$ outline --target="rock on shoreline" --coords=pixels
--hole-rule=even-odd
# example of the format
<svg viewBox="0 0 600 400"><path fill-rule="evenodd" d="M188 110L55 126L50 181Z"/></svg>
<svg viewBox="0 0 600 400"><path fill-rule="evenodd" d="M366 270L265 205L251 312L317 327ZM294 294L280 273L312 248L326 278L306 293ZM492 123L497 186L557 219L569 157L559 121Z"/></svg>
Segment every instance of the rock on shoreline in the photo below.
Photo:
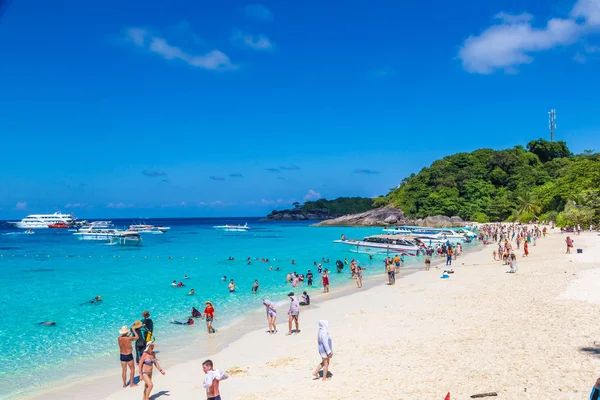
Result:
<svg viewBox="0 0 600 400"><path fill-rule="evenodd" d="M383 207L356 214L352 214L330 219L314 224L314 226L378 226L401 225L408 225L428 227L457 227L464 226L465 222L460 217L434 216L427 217L423 219L415 219L406 217L402 211L393 207Z"/></svg>

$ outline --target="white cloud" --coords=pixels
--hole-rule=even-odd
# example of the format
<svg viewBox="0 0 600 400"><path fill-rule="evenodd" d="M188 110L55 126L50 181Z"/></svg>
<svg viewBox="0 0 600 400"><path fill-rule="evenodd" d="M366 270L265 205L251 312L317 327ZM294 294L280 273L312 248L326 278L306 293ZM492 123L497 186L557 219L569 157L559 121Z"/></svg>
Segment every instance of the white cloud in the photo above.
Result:
<svg viewBox="0 0 600 400"><path fill-rule="evenodd" d="M65 208L69 209L70 208L83 208L87 207L87 203L69 203L65 205Z"/></svg>
<svg viewBox="0 0 600 400"><path fill-rule="evenodd" d="M112 202L107 204L107 208L114 208L119 209L132 208L136 206L133 204L127 204L122 202L114 203Z"/></svg>
<svg viewBox="0 0 600 400"><path fill-rule="evenodd" d="M27 209L27 202L23 202L25 201L21 202L17 202L16 206L15 207L16 210L23 210Z"/></svg>
<svg viewBox="0 0 600 400"><path fill-rule="evenodd" d="M304 197L304 201L312 201L320 199L322 197L321 194L312 189L311 189L309 190L308 190Z"/></svg>
<svg viewBox="0 0 600 400"><path fill-rule="evenodd" d="M263 21L273 21L273 15L272 11L265 6L260 4L250 4L245 6L244 11L248 17Z"/></svg>
<svg viewBox="0 0 600 400"><path fill-rule="evenodd" d="M578 0L572 10L570 15L574 18L579 18L585 21L585 24L589 26L596 27L600 26L600 0Z"/></svg>
<svg viewBox="0 0 600 400"><path fill-rule="evenodd" d="M514 14L509 14L504 12L500 12L493 17L496 19L502 20L505 23L510 24L514 24L524 22L528 22L532 20L533 20L533 15L529 14L530 13Z"/></svg>
<svg viewBox="0 0 600 400"><path fill-rule="evenodd" d="M168 60L177 60L182 61L193 67L204 68L202 69L221 71L234 70L239 67L232 63L228 56L224 53L218 50L213 50L203 54L195 54L185 51L178 47L169 44L165 38L151 34L148 30L140 28L134 27L125 30L125 38L132 44L138 47L143 48Z"/></svg>
<svg viewBox="0 0 600 400"><path fill-rule="evenodd" d="M579 52L578 52L573 56L573 60L581 64L585 64L587 60L587 57L581 53Z"/></svg>
<svg viewBox="0 0 600 400"><path fill-rule="evenodd" d="M281 205L292 204L297 200L293 199L283 199L281 198L273 200L261 198L261 204L266 205Z"/></svg>
<svg viewBox="0 0 600 400"><path fill-rule="evenodd" d="M584 36L600 26L600 0L578 0L570 13L570 18L551 18L542 26L536 27L532 25L533 15L525 13L516 15L501 12L494 17L501 22L486 28L480 35L472 35L467 38L459 50L458 56L465 70L472 73L489 74L501 69L508 73L516 73L516 67L533 62L533 53L545 51L561 46L568 46L578 41Z"/></svg>
<svg viewBox="0 0 600 400"><path fill-rule="evenodd" d="M231 41L234 43L239 43L256 50L272 50L274 47L274 43L266 36L261 34L255 35L238 30L234 30L231 37Z"/></svg>

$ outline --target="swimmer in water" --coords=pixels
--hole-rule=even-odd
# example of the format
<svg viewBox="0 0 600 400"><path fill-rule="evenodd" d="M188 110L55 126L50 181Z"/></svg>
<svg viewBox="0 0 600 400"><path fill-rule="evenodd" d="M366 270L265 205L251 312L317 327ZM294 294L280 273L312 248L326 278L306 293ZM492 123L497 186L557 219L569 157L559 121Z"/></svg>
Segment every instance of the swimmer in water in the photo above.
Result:
<svg viewBox="0 0 600 400"><path fill-rule="evenodd" d="M188 294L189 295L194 295L195 293L194 289L192 288Z"/></svg>
<svg viewBox="0 0 600 400"><path fill-rule="evenodd" d="M259 284L258 280L255 280L255 281L252 287L252 293L255 294L258 292L259 288Z"/></svg>
<svg viewBox="0 0 600 400"><path fill-rule="evenodd" d="M233 279L231 279L228 285L228 288L230 293L234 293L237 288L237 286L235 284Z"/></svg>
<svg viewBox="0 0 600 400"><path fill-rule="evenodd" d="M225 276L223 276L222 280L225 281L227 280L227 277Z"/></svg>
<svg viewBox="0 0 600 400"><path fill-rule="evenodd" d="M84 303L79 304L81 305L90 304L97 304L103 301L101 296L96 296L95 298L91 300Z"/></svg>
<svg viewBox="0 0 600 400"><path fill-rule="evenodd" d="M171 285L173 287L177 287L177 282L174 280Z"/></svg>
<svg viewBox="0 0 600 400"><path fill-rule="evenodd" d="M184 275L184 279L189 279L189 278L185 273Z"/></svg>
<svg viewBox="0 0 600 400"><path fill-rule="evenodd" d="M192 325L194 324L194 320L191 318L190 318L186 321L188 322L183 322L177 321L173 319L172 319L171 323L173 324L180 325Z"/></svg>
<svg viewBox="0 0 600 400"><path fill-rule="evenodd" d="M56 324L55 322L51 321L44 321L39 323L36 325L45 326L55 326Z"/></svg>

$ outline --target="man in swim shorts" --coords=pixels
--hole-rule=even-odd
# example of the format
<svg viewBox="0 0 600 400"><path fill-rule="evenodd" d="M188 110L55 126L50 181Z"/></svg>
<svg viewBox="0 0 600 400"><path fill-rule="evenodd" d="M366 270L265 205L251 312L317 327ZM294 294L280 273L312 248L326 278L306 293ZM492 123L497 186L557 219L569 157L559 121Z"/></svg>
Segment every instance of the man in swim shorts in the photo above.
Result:
<svg viewBox="0 0 600 400"><path fill-rule="evenodd" d="M129 365L130 371L130 387L134 387L138 385L134 383L135 367L132 346L132 342L137 341L139 337L137 333L132 327L131 329L124 325L119 331L120 336L118 338L118 342L120 350L120 358L122 369L123 388L127 387L127 368ZM128 334L133 331L134 337Z"/></svg>

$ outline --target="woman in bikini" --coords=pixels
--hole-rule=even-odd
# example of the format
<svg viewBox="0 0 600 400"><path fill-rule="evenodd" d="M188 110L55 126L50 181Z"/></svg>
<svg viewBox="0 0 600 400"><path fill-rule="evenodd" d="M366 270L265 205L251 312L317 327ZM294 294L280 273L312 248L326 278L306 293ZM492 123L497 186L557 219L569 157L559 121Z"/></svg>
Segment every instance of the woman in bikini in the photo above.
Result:
<svg viewBox="0 0 600 400"><path fill-rule="evenodd" d="M155 365L161 374L165 375L165 373L158 362L155 357L154 348L154 342L149 342L140 360L139 366L140 374L140 379L144 381L145 385L143 396L143 400L149 400L151 392L153 388L152 377L152 372Z"/></svg>

